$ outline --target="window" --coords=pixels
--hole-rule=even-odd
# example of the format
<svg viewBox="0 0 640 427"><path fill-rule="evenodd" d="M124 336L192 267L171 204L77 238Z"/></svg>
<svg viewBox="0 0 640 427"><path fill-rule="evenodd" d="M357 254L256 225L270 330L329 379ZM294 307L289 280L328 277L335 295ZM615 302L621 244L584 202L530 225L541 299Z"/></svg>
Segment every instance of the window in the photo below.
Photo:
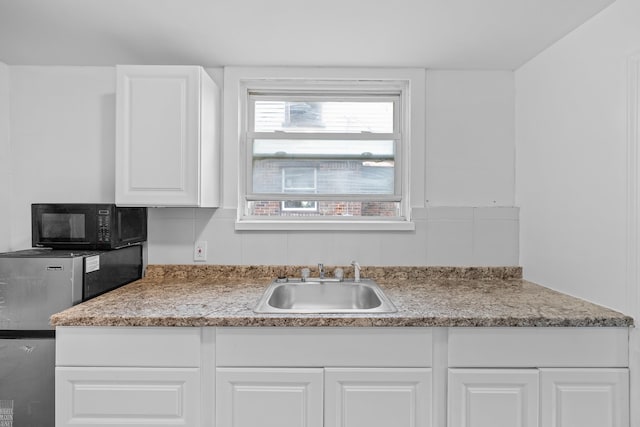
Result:
<svg viewBox="0 0 640 427"><path fill-rule="evenodd" d="M238 223L306 224L295 228L322 229L328 224L374 224L409 223L407 140L408 82L387 80L295 80L261 79L240 81L239 101L240 113L240 184ZM357 226L345 228L363 229Z"/></svg>
<svg viewBox="0 0 640 427"><path fill-rule="evenodd" d="M282 193L315 193L317 188L317 168L296 168L286 167L282 169ZM282 211L307 211L316 212L318 205L317 201L299 200L286 200L281 202Z"/></svg>

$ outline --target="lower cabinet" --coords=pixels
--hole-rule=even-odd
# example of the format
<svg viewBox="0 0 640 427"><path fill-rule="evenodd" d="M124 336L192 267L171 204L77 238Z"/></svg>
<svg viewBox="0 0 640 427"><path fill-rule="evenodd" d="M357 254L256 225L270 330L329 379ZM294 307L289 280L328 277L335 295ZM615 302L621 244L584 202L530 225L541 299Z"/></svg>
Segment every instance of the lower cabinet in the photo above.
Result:
<svg viewBox="0 0 640 427"><path fill-rule="evenodd" d="M541 399L541 426L560 427L626 427L630 425L629 416L629 369L540 369Z"/></svg>
<svg viewBox="0 0 640 427"><path fill-rule="evenodd" d="M207 389L210 377L206 376L207 368L201 369L200 362L203 358L212 357L210 352L203 352L201 342L204 335L196 328L130 327L60 327L56 329L55 408L55 427L76 426L109 427L119 426L142 427L199 427L212 424L203 417L203 390Z"/></svg>
<svg viewBox="0 0 640 427"><path fill-rule="evenodd" d="M261 426L268 427L323 427L323 370L318 368L297 368L293 369L279 368L217 368L216 373L216 426L251 427Z"/></svg>
<svg viewBox="0 0 640 427"><path fill-rule="evenodd" d="M450 369L448 385L448 427L538 427L538 372L534 369Z"/></svg>
<svg viewBox="0 0 640 427"><path fill-rule="evenodd" d="M57 425L126 426L152 427L159 426L199 426L200 400L200 373L198 368L132 368L110 367L96 368L76 367L58 367L56 371L56 400L67 404L57 406Z"/></svg>
<svg viewBox="0 0 640 427"><path fill-rule="evenodd" d="M377 427L431 427L431 369L423 368L291 368L220 368L216 370L217 381L216 405L217 411L216 422L217 427Z"/></svg>
<svg viewBox="0 0 640 427"><path fill-rule="evenodd" d="M325 368L325 427L430 427L432 415L432 371L427 368L377 368L365 369L343 368Z"/></svg>
<svg viewBox="0 0 640 427"><path fill-rule="evenodd" d="M448 396L448 427L629 427L628 369L607 369L591 368L587 369L555 368L531 369L449 369Z"/></svg>
<svg viewBox="0 0 640 427"><path fill-rule="evenodd" d="M630 427L628 331L622 328L392 328L376 327L312 328L74 327L58 327L56 333L56 427L72 426L278 427Z"/></svg>

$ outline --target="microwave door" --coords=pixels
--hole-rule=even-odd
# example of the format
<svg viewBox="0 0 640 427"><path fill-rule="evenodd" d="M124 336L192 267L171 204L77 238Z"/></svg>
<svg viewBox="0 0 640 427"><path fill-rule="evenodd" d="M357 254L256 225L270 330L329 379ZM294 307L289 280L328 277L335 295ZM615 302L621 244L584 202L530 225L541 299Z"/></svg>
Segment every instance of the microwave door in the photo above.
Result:
<svg viewBox="0 0 640 427"><path fill-rule="evenodd" d="M95 240L96 228L95 207L78 204L32 204L32 247L51 247L69 249L90 249Z"/></svg>

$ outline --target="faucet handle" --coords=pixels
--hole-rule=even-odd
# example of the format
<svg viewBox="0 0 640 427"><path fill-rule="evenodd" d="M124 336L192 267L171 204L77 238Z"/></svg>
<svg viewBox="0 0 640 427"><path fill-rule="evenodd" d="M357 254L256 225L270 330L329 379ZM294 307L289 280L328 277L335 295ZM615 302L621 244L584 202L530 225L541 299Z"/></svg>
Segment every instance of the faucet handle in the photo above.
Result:
<svg viewBox="0 0 640 427"><path fill-rule="evenodd" d="M354 282L360 282L360 274L361 268L359 264L359 263L354 260L351 263L351 264L354 268Z"/></svg>

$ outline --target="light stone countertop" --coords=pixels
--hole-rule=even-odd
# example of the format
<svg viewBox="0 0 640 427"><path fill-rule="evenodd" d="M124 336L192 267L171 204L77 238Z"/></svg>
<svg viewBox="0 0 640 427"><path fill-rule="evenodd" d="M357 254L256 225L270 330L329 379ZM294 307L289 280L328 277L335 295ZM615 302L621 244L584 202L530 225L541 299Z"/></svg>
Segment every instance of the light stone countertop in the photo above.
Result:
<svg viewBox="0 0 640 427"><path fill-rule="evenodd" d="M363 277L374 278L399 311L394 314L255 314L252 309L273 277L282 274L293 276L298 267L244 266L171 266L149 266L145 278L70 308L51 317L51 326L309 326L470 327L625 327L634 325L629 316L549 289L521 279L521 269L517 267L474 268L388 267L363 268Z"/></svg>

